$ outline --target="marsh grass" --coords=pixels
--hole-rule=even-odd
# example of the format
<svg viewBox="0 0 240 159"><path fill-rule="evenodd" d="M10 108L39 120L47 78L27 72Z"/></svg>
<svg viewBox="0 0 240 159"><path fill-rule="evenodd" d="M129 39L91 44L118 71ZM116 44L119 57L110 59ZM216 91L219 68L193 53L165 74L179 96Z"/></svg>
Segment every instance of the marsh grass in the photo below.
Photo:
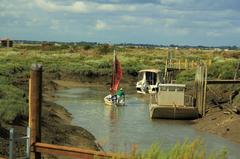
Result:
<svg viewBox="0 0 240 159"><path fill-rule="evenodd" d="M27 115L27 100L26 96L24 92L18 88L12 85L8 84L0 84L0 121L10 123L18 117L26 117Z"/></svg>
<svg viewBox="0 0 240 159"><path fill-rule="evenodd" d="M203 141L199 139L196 139L192 141L186 139L183 143L177 142L175 145L168 149L164 148L161 146L157 144L153 144L149 149L135 153L134 152L129 154L115 154L117 155L111 158L114 159L123 159L121 158L130 159L227 159L228 156L227 151L225 148L220 149L218 152L214 151L207 151L205 148ZM94 158L98 159L98 156Z"/></svg>

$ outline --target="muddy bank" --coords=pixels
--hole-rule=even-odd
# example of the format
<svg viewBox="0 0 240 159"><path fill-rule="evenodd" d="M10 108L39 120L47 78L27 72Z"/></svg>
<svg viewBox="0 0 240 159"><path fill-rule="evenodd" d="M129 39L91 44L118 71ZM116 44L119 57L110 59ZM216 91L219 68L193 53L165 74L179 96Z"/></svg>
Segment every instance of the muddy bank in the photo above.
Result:
<svg viewBox="0 0 240 159"><path fill-rule="evenodd" d="M42 142L45 143L77 147L81 148L85 148L95 150L99 150L99 146L95 143L95 139L94 135L82 127L76 126L71 125L72 115L63 107L52 102L53 98L51 95L55 90L61 88L57 83L51 82L51 76L46 75L42 82L44 82L42 108ZM18 136L24 136L26 132L26 128L28 125L28 117L18 116L15 120L10 123L6 123L4 122L0 123L0 127L6 130L11 128L15 128L15 132L16 132ZM16 82L17 87L22 89L28 92L26 86L28 86L28 79L24 83ZM43 155L45 159L52 158L59 158L64 159L67 157L58 157L50 155ZM0 138L8 138L8 135L2 136L1 134ZM19 149L25 149L22 145ZM6 152L0 152L0 154L6 154Z"/></svg>
<svg viewBox="0 0 240 159"><path fill-rule="evenodd" d="M81 127L77 126L72 126L71 123L72 118L70 113L64 108L63 107L52 102L48 100L44 100L42 104L42 142L44 143L55 144L59 145L70 146L95 150L99 150L98 147L95 142L95 137L89 132L85 129ZM28 124L28 119L22 119L20 118L15 120L12 124L7 124L5 123L0 126L8 129L14 127L17 134L17 136L24 136L26 132L26 128ZM56 159L60 158L63 159L67 159L67 157L58 157L56 156L43 154L42 156L46 159ZM20 149L24 149L24 145L20 147L17 148ZM1 153L6 154L6 152L0 152ZM24 152L24 150L21 151Z"/></svg>
<svg viewBox="0 0 240 159"><path fill-rule="evenodd" d="M201 131L204 131L221 136L234 142L240 143L240 115L238 115L234 113L228 113L225 111L218 108L211 108L207 114L206 113L206 117L195 120L194 121L193 127Z"/></svg>
<svg viewBox="0 0 240 159"><path fill-rule="evenodd" d="M238 109L240 108L240 104L239 85L217 85L209 87L207 94L208 94L206 103L209 109L204 118L200 118L196 120L194 120L194 125L193 125L197 130L204 131L221 136L234 142L240 143L240 115L238 111L236 111L236 107ZM229 97L234 91L235 95L237 95L233 97L231 103Z"/></svg>

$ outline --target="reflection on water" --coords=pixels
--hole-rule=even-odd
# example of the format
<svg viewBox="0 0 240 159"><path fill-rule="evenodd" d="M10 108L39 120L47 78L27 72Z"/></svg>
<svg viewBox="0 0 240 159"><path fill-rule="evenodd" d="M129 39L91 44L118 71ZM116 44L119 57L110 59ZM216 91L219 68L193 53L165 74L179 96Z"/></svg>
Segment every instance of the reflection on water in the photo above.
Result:
<svg viewBox="0 0 240 159"><path fill-rule="evenodd" d="M100 88L79 88L75 89L58 90L55 95L57 96L56 103L64 106L74 117L72 124L81 126L93 133L97 140L97 142L101 144L106 151L119 151L128 152L132 144L137 144L140 150L144 150L154 143L158 143L162 145L163 148L168 148L178 141L181 142L187 139L201 138L209 149L212 151L218 150L225 147L231 152L230 158L238 158L240 155L240 144L236 144L217 136L206 133L202 133L197 131L191 127L191 121L159 120L151 120L149 117L148 106L146 101L141 96L136 94L135 90L127 91L128 93L126 97L127 106L123 107L112 107L104 105L103 98L109 92L106 92Z"/></svg>

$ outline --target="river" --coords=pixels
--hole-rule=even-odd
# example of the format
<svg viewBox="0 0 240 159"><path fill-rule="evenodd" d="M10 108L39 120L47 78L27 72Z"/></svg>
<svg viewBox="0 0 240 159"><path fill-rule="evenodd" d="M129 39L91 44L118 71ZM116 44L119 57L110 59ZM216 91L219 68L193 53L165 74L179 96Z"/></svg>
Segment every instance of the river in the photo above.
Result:
<svg viewBox="0 0 240 159"><path fill-rule="evenodd" d="M149 116L148 103L143 97L143 95L138 95L135 90L128 90L126 98L127 106L121 107L113 107L105 106L103 99L108 92L102 87L84 87L80 88L75 88L59 90L55 94L56 98L55 102L65 107L73 116L72 124L83 127L92 133L96 138L98 143L100 143L106 151L113 151L129 152L132 144L136 144L139 150L144 150L148 148L153 144L160 144L162 148L169 148L177 142L182 142L188 139L191 140L199 138L204 142L207 150L216 151L225 147L229 153L229 158L236 159L240 157L240 144L234 143L218 136L203 132L200 132L194 129L191 125L191 121L163 120L151 120Z"/></svg>

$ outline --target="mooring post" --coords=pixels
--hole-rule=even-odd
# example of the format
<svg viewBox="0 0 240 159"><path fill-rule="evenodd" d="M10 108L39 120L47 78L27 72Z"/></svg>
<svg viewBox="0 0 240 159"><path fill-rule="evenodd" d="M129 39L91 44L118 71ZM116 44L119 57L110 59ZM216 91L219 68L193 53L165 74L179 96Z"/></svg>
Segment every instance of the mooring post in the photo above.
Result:
<svg viewBox="0 0 240 159"><path fill-rule="evenodd" d="M36 152L35 153L34 144L37 142L41 142L41 113L42 93L42 65L38 64L33 64L31 67L30 73L29 88L29 117L30 137L30 141L31 149L30 158L33 159L41 159L41 154Z"/></svg>
<svg viewBox="0 0 240 159"><path fill-rule="evenodd" d="M14 145L15 147L14 142L15 144L14 137L14 128L11 128L9 132L10 132L9 135L9 159L14 159L15 158L14 149Z"/></svg>

